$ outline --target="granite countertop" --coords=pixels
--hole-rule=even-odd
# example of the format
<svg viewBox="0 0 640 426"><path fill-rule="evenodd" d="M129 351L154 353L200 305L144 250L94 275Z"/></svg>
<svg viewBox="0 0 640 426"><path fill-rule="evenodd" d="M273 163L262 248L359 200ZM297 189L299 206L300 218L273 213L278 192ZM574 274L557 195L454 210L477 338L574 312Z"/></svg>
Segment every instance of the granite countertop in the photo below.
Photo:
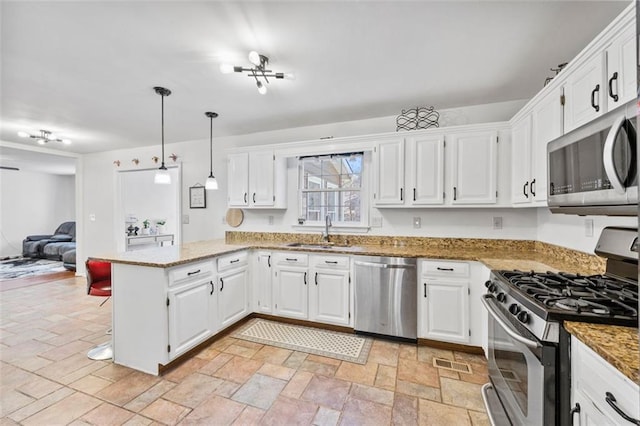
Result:
<svg viewBox="0 0 640 426"><path fill-rule="evenodd" d="M638 335L638 328L576 322L565 322L564 326L567 331L577 338L634 382L640 385L639 369L640 371L640 357Z"/></svg>

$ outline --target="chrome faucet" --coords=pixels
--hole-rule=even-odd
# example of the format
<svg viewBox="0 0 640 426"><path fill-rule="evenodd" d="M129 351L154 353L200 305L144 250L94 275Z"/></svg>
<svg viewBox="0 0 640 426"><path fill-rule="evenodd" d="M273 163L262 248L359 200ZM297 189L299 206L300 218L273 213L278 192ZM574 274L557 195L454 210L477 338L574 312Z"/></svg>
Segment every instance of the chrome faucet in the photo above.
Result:
<svg viewBox="0 0 640 426"><path fill-rule="evenodd" d="M329 214L327 214L325 218L325 230L323 234L323 240L328 243L329 241L329 229L332 225L331 220L331 218Z"/></svg>

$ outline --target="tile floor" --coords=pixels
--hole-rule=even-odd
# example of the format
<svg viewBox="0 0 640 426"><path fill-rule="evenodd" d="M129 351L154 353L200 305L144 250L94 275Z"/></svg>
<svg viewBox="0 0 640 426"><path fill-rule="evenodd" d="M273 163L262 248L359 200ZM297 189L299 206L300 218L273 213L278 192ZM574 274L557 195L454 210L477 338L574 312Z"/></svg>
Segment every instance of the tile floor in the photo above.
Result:
<svg viewBox="0 0 640 426"><path fill-rule="evenodd" d="M105 331L110 325L110 301L100 308L101 298L86 296L84 278L72 278L0 292L0 425L53 425L57 424L94 425L204 424L209 425L242 424L288 425L293 424L340 425L488 425L479 389L487 380L486 361L482 356L375 340L367 364L361 365L249 342L228 337L221 338L195 356L160 377L155 377L104 361L93 361L86 358L87 349L106 340ZM432 356L470 363L473 374L459 373L433 367Z"/></svg>

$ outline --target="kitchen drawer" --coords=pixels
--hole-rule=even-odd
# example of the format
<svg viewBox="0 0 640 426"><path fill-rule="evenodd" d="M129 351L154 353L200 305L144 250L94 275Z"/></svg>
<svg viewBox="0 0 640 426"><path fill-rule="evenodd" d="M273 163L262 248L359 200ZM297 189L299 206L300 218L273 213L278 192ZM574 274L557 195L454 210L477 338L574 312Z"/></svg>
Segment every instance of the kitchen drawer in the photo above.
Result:
<svg viewBox="0 0 640 426"><path fill-rule="evenodd" d="M186 283L193 282L206 278L211 279L209 277L213 276L215 271L214 264L212 261L204 261L191 263L185 265L169 269L169 286L173 286Z"/></svg>
<svg viewBox="0 0 640 426"><path fill-rule="evenodd" d="M470 267L469 263L465 262L439 261L431 260L422 261L422 275L430 277L447 277L456 278L469 277L470 273Z"/></svg>
<svg viewBox="0 0 640 426"><path fill-rule="evenodd" d="M571 362L573 373L572 384L591 400L603 414L617 424L629 424L607 402L607 392L611 393L616 399L616 405L629 416L636 419L640 418L640 406L638 402L638 385L634 383L583 343L573 336L571 340L572 350L572 358Z"/></svg>
<svg viewBox="0 0 640 426"><path fill-rule="evenodd" d="M135 238L129 238L128 237L127 242L129 246L138 245L144 245L155 244L156 240L155 236L148 236L141 237L143 236L139 236Z"/></svg>
<svg viewBox="0 0 640 426"><path fill-rule="evenodd" d="M248 251L247 250L239 252L222 256L217 259L217 267L219 273L225 270L240 266L245 266L248 262Z"/></svg>
<svg viewBox="0 0 640 426"><path fill-rule="evenodd" d="M277 265L302 266L308 266L308 254L299 253L291 252L287 252L285 253L277 253L275 256L275 262Z"/></svg>
<svg viewBox="0 0 640 426"><path fill-rule="evenodd" d="M350 258L347 256L327 256L324 255L320 256L311 256L310 262L312 267L320 268L324 268L345 270L349 269L350 262Z"/></svg>

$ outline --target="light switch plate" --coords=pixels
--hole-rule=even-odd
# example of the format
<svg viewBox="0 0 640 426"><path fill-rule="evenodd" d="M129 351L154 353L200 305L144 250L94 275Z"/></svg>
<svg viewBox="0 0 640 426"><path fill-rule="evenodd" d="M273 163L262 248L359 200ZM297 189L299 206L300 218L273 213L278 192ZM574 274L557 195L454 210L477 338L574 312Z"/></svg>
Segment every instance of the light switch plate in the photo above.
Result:
<svg viewBox="0 0 640 426"><path fill-rule="evenodd" d="M92 221L96 221L96 215L92 213L90 214L89 215L89 220Z"/></svg>
<svg viewBox="0 0 640 426"><path fill-rule="evenodd" d="M585 236L588 237L593 237L594 231L594 224L593 219L585 219L584 226L585 224Z"/></svg>
<svg viewBox="0 0 640 426"><path fill-rule="evenodd" d="M183 214L182 219L182 223L185 224L189 224L189 215L185 214Z"/></svg>

